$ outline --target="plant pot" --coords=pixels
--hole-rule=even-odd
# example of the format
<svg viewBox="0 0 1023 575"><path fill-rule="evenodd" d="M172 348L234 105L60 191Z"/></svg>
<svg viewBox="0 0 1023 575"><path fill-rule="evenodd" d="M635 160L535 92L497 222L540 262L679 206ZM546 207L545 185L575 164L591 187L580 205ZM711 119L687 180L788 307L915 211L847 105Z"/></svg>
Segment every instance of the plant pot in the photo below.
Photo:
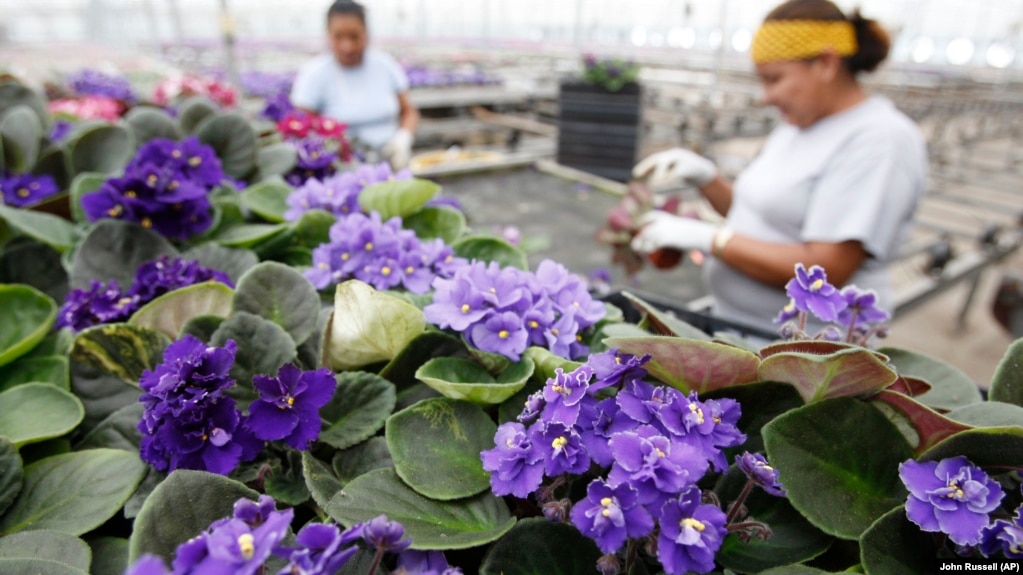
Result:
<svg viewBox="0 0 1023 575"><path fill-rule="evenodd" d="M621 182L630 179L632 167L636 162L640 139L642 89L639 84L628 84L619 91L611 92L602 87L588 84L578 81L563 81L560 86L559 97L559 132L557 152L557 163Z"/></svg>

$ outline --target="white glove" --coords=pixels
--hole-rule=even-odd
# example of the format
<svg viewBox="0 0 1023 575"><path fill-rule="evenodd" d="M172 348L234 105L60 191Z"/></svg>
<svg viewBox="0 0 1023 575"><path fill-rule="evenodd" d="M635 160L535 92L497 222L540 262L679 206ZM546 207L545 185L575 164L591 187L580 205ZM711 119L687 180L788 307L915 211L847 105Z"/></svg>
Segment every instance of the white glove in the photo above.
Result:
<svg viewBox="0 0 1023 575"><path fill-rule="evenodd" d="M697 219L679 217L660 210L654 210L641 217L639 222L642 227L640 231L632 240L631 246L636 252L649 253L661 248L673 248L685 251L696 249L710 254L716 236L719 230L718 226Z"/></svg>
<svg viewBox="0 0 1023 575"><path fill-rule="evenodd" d="M399 129L385 145L381 148L381 152L391 165L392 169L397 171L406 167L411 159L411 151L413 140L413 136L407 129Z"/></svg>
<svg viewBox="0 0 1023 575"><path fill-rule="evenodd" d="M690 185L701 188L710 183L718 175L718 170L713 162L691 151L681 148L674 148L649 155L632 169L633 177L641 180L645 178L650 187L656 187L678 179Z"/></svg>

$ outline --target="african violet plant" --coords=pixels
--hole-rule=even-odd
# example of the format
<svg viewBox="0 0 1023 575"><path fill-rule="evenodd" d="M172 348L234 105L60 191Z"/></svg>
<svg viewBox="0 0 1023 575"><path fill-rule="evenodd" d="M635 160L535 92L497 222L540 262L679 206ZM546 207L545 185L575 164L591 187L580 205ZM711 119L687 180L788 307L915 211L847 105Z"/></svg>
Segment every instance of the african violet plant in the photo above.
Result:
<svg viewBox="0 0 1023 575"><path fill-rule="evenodd" d="M983 401L973 381L941 361L899 348L867 348L886 320L868 292L831 286L821 269L798 269L789 287L792 309L780 310L782 339L759 349L728 334L706 334L629 295L644 317L638 325L623 323L621 309L593 300L581 280L553 261L530 268L522 252L501 239L470 233L463 213L434 203L440 187L418 179L382 181L347 194L336 210L328 199L337 182L300 193L279 177L294 165L268 152L283 144L275 133L259 133L245 120L196 99L167 124L156 109L101 128L128 134L130 145L113 170L76 177L68 200L71 220L8 205L0 211L0 440L0 572L190 573L202 568L227 573L582 573L829 573L853 569L876 575L933 572L940 556L1013 557L1019 550L1019 469L1023 463L1023 341L1011 345ZM153 175L160 182L193 133L208 120L217 126L194 134L214 154L226 178L205 191L211 224L197 233L179 234L129 218L89 218L86 198L127 175L124 170L146 145L167 146ZM810 313L835 325L821 333L804 333ZM333 267L359 247L364 269ZM18 85L3 84L0 93L31 99ZM323 203L286 216L314 196Z"/></svg>

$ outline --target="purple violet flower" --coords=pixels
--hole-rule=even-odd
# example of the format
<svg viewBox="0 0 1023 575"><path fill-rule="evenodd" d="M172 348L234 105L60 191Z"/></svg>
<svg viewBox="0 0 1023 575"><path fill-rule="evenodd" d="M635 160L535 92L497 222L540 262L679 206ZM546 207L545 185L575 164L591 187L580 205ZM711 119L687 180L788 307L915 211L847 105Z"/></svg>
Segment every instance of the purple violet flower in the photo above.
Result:
<svg viewBox="0 0 1023 575"><path fill-rule="evenodd" d="M608 477L612 484L628 483L636 489L642 504L658 506L665 500L695 484L708 470L707 456L692 445L676 442L662 435L653 426L641 426L635 430L617 433L609 441L615 460Z"/></svg>
<svg viewBox="0 0 1023 575"><path fill-rule="evenodd" d="M589 468L590 459L578 432L574 427L555 422L547 422L541 421L530 427L530 439L543 453L545 461L545 473L549 476L556 476L564 473L575 474L583 473Z"/></svg>
<svg viewBox="0 0 1023 575"><path fill-rule="evenodd" d="M985 557L1003 556L1010 559L1023 559L1023 520L1020 516L1019 509L1010 521L1000 519L983 528L981 533L980 550Z"/></svg>
<svg viewBox="0 0 1023 575"><path fill-rule="evenodd" d="M162 256L158 259L143 263L137 270L129 294L137 296L142 305L174 290L204 282L213 281L218 282L233 288L234 284L227 275L219 271L201 266L198 261Z"/></svg>
<svg viewBox="0 0 1023 575"><path fill-rule="evenodd" d="M528 334L525 329L520 316L514 312L510 311L493 314L482 323L478 323L471 328L467 339L473 345L482 350L503 355L514 361L518 361L528 345Z"/></svg>
<svg viewBox="0 0 1023 575"><path fill-rule="evenodd" d="M998 507L1004 495L1002 488L983 471L969 462L966 457L961 456L934 462L919 462L908 460L899 465L900 478L910 492L906 504L907 517L924 531L946 533L953 542L962 545L976 545L981 541L981 530L989 524L988 514Z"/></svg>
<svg viewBox="0 0 1023 575"><path fill-rule="evenodd" d="M861 290L852 284L841 289L841 294L848 305L837 315L837 324L855 327L885 322L890 319L890 314L877 306L877 293L872 290Z"/></svg>
<svg viewBox="0 0 1023 575"><path fill-rule="evenodd" d="M190 136L179 142L164 138L155 138L141 146L125 170L126 175L138 175L147 171L147 166L155 166L158 171L155 175L170 178L170 180L186 180L202 188L205 192L219 185L225 177L220 162L213 148L202 143L194 136Z"/></svg>
<svg viewBox="0 0 1023 575"><path fill-rule="evenodd" d="M172 471L179 468L204 470L227 475L241 462L256 457L262 446L247 427L232 398L226 395L226 389L235 383L228 375L236 352L236 344L230 339L224 348L208 347L194 336L186 335L164 350L163 362L153 370L145 370L140 380L140 386L144 392L139 400L146 407L138 427L143 436L140 451L141 458L158 469Z"/></svg>
<svg viewBox="0 0 1023 575"><path fill-rule="evenodd" d="M544 421L561 423L567 426L575 426L584 399L588 397L589 382L594 371L587 365L583 365L566 374L562 368L556 368L555 376L547 381L542 391L545 404L542 415Z"/></svg>
<svg viewBox="0 0 1023 575"><path fill-rule="evenodd" d="M648 511L638 503L638 494L629 484L625 483L613 487L603 480L597 478L588 485L586 498L574 505L570 514L572 522L584 535L594 540L601 551L605 553L614 553L619 550L628 538L638 538L646 536L653 530L654 520Z"/></svg>
<svg viewBox="0 0 1023 575"><path fill-rule="evenodd" d="M443 552L439 551L422 551L409 549L399 554L397 558L397 568L392 575L463 575L460 568L450 566Z"/></svg>
<svg viewBox="0 0 1023 575"><path fill-rule="evenodd" d="M106 323L114 323L126 321L141 305L137 297L123 293L116 281L112 280L107 284L93 280L88 290L77 288L70 290L58 313L56 328L68 327L76 333L90 327Z"/></svg>
<svg viewBox="0 0 1023 575"><path fill-rule="evenodd" d="M270 441L282 440L294 449L305 450L318 438L321 426L319 411L333 396L336 386L336 380L332 372L326 368L304 372L291 363L281 366L277 377L258 375L253 377L253 385L260 398L249 406L250 427L257 438Z"/></svg>
<svg viewBox="0 0 1023 575"><path fill-rule="evenodd" d="M82 69L67 76L66 81L68 86L75 94L84 96L91 95L111 98L131 104L135 103L137 99L127 78L104 73L94 69Z"/></svg>
<svg viewBox="0 0 1023 575"><path fill-rule="evenodd" d="M681 396L659 413L659 421L670 433L679 437L682 442L692 445L707 456L715 470L722 471L726 469L728 464L722 449L741 445L747 437L737 427L738 420L741 416L741 409L737 401L728 398L699 402L696 392L692 392L688 397Z"/></svg>
<svg viewBox="0 0 1023 575"><path fill-rule="evenodd" d="M34 205L51 196L57 194L60 190L51 176L44 175L21 174L0 178L0 197L3 203L15 207L24 207Z"/></svg>
<svg viewBox="0 0 1023 575"><path fill-rule="evenodd" d="M137 222L145 228L150 228L169 238L182 240L208 229L212 222L209 201L203 188L189 181L173 176L162 175L157 168L140 177L112 178L103 183L98 190L82 196L82 207L91 223L107 217Z"/></svg>
<svg viewBox="0 0 1023 575"><path fill-rule="evenodd" d="M252 528L242 520L234 519L223 520L214 524L205 538L207 556L195 564L191 573L230 573L234 575L254 575L261 572L263 565L286 535L294 513L292 509L273 513L260 527ZM179 572L176 563L174 572Z"/></svg>
<svg viewBox="0 0 1023 575"><path fill-rule="evenodd" d="M275 122L279 122L289 113L295 110L294 106L291 102L287 92L282 91L266 97L265 105L261 113L261 116Z"/></svg>
<svg viewBox="0 0 1023 575"><path fill-rule="evenodd" d="M751 480L762 488L768 493L775 496L782 497L786 496L786 492L783 486L778 481L779 471L769 465L765 457L760 454L753 454L745 452L736 458L735 461L739 469Z"/></svg>
<svg viewBox="0 0 1023 575"><path fill-rule="evenodd" d="M790 298L789 302L784 306L777 316L773 319L773 323L778 324L782 324L794 319L798 316L800 310L797 307L794 299Z"/></svg>
<svg viewBox="0 0 1023 575"><path fill-rule="evenodd" d="M233 507L233 517L243 521L251 527L258 527L267 521L275 511L276 503L269 495L261 494L256 502L246 498L237 499Z"/></svg>
<svg viewBox="0 0 1023 575"><path fill-rule="evenodd" d="M639 357L629 354L620 352L616 349L610 349L604 352L591 355L586 363L592 367L595 378L590 387L591 391L595 391L609 387L615 386L619 387L634 381L642 380L647 374L646 369L642 367L650 360L650 355Z"/></svg>
<svg viewBox="0 0 1023 575"><path fill-rule="evenodd" d="M125 573L125 575L172 575L171 571L160 557L148 553L143 555L136 560Z"/></svg>
<svg viewBox="0 0 1023 575"><path fill-rule="evenodd" d="M540 486L544 473L544 451L534 444L528 431L521 423L508 422L499 426L495 435L495 448L480 452L484 470L491 473L490 480L492 491L497 495L512 495L522 498L526 497Z"/></svg>
<svg viewBox="0 0 1023 575"><path fill-rule="evenodd" d="M67 137L73 129L74 125L72 122L62 119L56 119L52 125L47 138L53 143L59 143Z"/></svg>
<svg viewBox="0 0 1023 575"><path fill-rule="evenodd" d="M702 574L711 572L715 566L714 557L720 547L727 532L725 528L726 516L718 506L701 504L700 489L692 488L678 498L665 503L660 514L660 532L657 542L657 554L662 566L669 575L680 575L691 572Z"/></svg>
<svg viewBox="0 0 1023 575"><path fill-rule="evenodd" d="M816 265L811 267L809 271L801 264L795 264L795 277L786 284L786 294L795 302L796 308L802 311L812 313L823 322L833 322L837 320L839 312L847 306L846 300L835 286L827 282L827 276L823 268Z"/></svg>
<svg viewBox="0 0 1023 575"><path fill-rule="evenodd" d="M359 538L347 531L343 533L334 525L319 523L307 523L298 533L295 538L298 547L277 547L274 551L274 555L289 560L289 564L280 573L300 573L308 575L329 575L337 573L349 560L358 551L358 547L352 544ZM360 534L362 525L358 527Z"/></svg>
<svg viewBox="0 0 1023 575"><path fill-rule="evenodd" d="M397 553L404 551L411 543L411 538L407 538L404 527L396 521L389 521L385 515L381 515L364 523L362 533L363 541L373 549Z"/></svg>

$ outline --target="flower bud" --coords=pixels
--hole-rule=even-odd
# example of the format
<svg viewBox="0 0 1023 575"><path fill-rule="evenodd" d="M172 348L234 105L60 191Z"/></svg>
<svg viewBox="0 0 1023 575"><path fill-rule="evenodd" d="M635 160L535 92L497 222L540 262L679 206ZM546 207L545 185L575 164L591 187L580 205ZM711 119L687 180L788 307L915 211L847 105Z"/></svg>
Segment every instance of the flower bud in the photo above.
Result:
<svg viewBox="0 0 1023 575"><path fill-rule="evenodd" d="M551 522L559 523L567 521L571 504L570 500L566 499L560 499L562 500L547 502L543 507L543 515Z"/></svg>
<svg viewBox="0 0 1023 575"><path fill-rule="evenodd" d="M613 554L605 554L598 559L596 564L598 572L602 575L617 575L621 570L621 563L617 556Z"/></svg>

